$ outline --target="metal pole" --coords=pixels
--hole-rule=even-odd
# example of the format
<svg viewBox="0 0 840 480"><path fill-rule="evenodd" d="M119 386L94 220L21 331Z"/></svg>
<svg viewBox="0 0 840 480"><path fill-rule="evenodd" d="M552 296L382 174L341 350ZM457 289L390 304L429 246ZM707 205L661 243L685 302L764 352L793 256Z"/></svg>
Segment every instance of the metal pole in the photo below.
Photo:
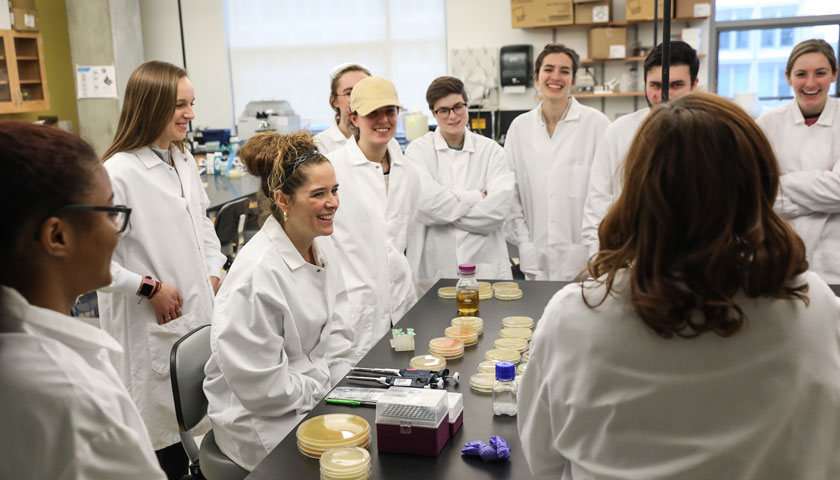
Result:
<svg viewBox="0 0 840 480"><path fill-rule="evenodd" d="M671 0L666 0L664 3L663 14L663 44L662 85L662 102L668 101L669 97L670 74L670 57L671 47L670 43L671 17Z"/></svg>
<svg viewBox="0 0 840 480"><path fill-rule="evenodd" d="M650 0L654 2L654 10L653 33L653 46L655 47L658 43L658 0Z"/></svg>

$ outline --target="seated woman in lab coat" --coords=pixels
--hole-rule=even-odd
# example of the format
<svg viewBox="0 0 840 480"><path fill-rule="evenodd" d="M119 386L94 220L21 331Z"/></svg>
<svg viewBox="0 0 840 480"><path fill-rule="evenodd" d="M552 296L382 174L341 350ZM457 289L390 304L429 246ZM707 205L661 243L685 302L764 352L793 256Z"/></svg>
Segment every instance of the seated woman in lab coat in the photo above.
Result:
<svg viewBox="0 0 840 480"><path fill-rule="evenodd" d="M341 255L341 266L348 291L351 323L355 334L354 352L359 359L401 319L417 300L409 264L405 256L408 225L415 211L420 184L418 169L405 160L397 142L393 141L400 105L394 85L383 77L367 77L352 88L349 119L357 129L356 140L329 154L339 183L345 186L342 191L343 213L336 217L333 239Z"/></svg>
<svg viewBox="0 0 840 480"><path fill-rule="evenodd" d="M131 209L114 203L109 177L90 145L79 138L55 128L15 121L0 121L0 145L6 170L0 182L0 222L4 227L0 249L0 435L0 478L7 479L164 479L142 418L108 357L123 352L119 344L105 332L67 315L77 296L111 283L110 259L121 233L126 226Z"/></svg>
<svg viewBox="0 0 840 480"><path fill-rule="evenodd" d="M594 280L566 286L551 299L533 335L530 360L520 385L518 424L525 456L536 478L693 479L840 478L840 300L817 274L809 272L803 243L788 223L772 210L779 185L779 168L769 142L755 122L734 103L708 93L694 93L655 107L641 126L625 160L624 189L599 228L601 249L588 268Z"/></svg>
<svg viewBox="0 0 840 480"><path fill-rule="evenodd" d="M245 469L252 470L330 390L351 367L353 333L347 322L347 299L337 254L328 236L332 234L334 218L339 206L338 185L332 165L317 149L315 141L308 133L283 135L273 132L262 132L249 139L240 151L240 157L250 173L260 177L262 193L272 200L271 211L261 229L239 252L218 294L211 329L212 356L207 365L204 388L209 403L208 412L220 450Z"/></svg>
<svg viewBox="0 0 840 480"><path fill-rule="evenodd" d="M412 142L405 151L406 158L430 176L434 182L448 188L439 190L436 196L431 189L423 189L418 207L418 214L411 226L407 253L418 290L418 295L422 295L440 278L458 278L457 266L462 263L474 263L479 278L496 279L511 279L512 275L502 226L512 198L515 179L505 160L504 151L495 141L467 130L467 97L462 80L446 76L435 79L427 89L426 100L438 123L437 128Z"/></svg>
<svg viewBox="0 0 840 480"><path fill-rule="evenodd" d="M763 114L757 121L770 139L781 167L781 188L775 206L778 213L789 220L805 243L811 269L829 283L840 284L840 100L829 96L829 89L836 83L838 72L837 58L831 46L823 40L811 39L796 45L788 58L785 73L788 83L793 89L795 97L790 103Z"/></svg>
<svg viewBox="0 0 840 480"><path fill-rule="evenodd" d="M125 354L117 367L142 415L162 464L170 477L180 479L186 472L188 461L180 441L169 373L171 347L182 335L211 320L214 295L225 260L212 223L205 213L209 203L194 158L183 146L189 121L193 119L194 90L183 68L163 62L151 61L139 65L129 77L114 141L103 156L105 168L110 176L116 202L133 206L132 227L121 239L113 255L113 283L98 294L102 327L124 346Z"/></svg>
<svg viewBox="0 0 840 480"><path fill-rule="evenodd" d="M329 103L335 114L335 122L331 124L329 128L315 135L319 150L325 154L343 147L356 131L349 119L350 107L350 95L356 83L371 75L366 67L355 63L347 63L336 66L330 73L330 88Z"/></svg>
<svg viewBox="0 0 840 480"><path fill-rule="evenodd" d="M582 105L571 95L579 65L579 55L572 49L564 45L548 44L535 60L536 81L542 100L536 108L515 118L508 131L505 146L507 160L516 177L516 188L510 213L505 225L506 238L509 242L518 246L521 270L529 280L573 280L584 271L588 257L588 252L581 235L583 212L589 179L590 169L599 140L610 123L606 116L596 109Z"/></svg>

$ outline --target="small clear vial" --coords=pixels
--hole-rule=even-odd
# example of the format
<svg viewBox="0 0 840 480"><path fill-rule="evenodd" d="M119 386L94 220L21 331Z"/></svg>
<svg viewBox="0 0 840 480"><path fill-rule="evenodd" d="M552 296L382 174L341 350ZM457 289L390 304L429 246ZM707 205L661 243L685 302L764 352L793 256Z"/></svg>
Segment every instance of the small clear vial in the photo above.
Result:
<svg viewBox="0 0 840 480"><path fill-rule="evenodd" d="M515 381L516 371L516 367L512 362L506 361L496 362L496 380L493 385L492 392L492 402L494 415L504 415L515 416L517 413L517 404L518 382Z"/></svg>
<svg viewBox="0 0 840 480"><path fill-rule="evenodd" d="M478 316L479 312L479 288L478 283L475 277L476 268L474 264L459 264L459 279L456 285L457 309L457 316Z"/></svg>

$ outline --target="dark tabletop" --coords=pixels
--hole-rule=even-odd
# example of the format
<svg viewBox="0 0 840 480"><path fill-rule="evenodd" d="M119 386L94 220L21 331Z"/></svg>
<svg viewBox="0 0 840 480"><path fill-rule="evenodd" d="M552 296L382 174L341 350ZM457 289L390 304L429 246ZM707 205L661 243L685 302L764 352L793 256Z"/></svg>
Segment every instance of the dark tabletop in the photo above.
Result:
<svg viewBox="0 0 840 480"><path fill-rule="evenodd" d="M236 178L232 178L222 175L209 175L205 174L201 175L202 182L205 186L205 190L210 200L210 205L207 210L210 212L218 210L223 205L234 200L255 195L260 185L260 179L245 172L241 177Z"/></svg>
<svg viewBox="0 0 840 480"><path fill-rule="evenodd" d="M524 479L532 478L522 452L517 432L516 417L497 417L492 414L491 395L476 393L469 388L469 377L476 372L485 352L493 348L493 341L498 338L502 318L514 315L526 315L538 320L551 297L563 286L566 282L520 282L524 298L515 301L481 300L480 315L484 321L484 331L477 344L466 348L464 357L447 362L447 366L452 372L459 371L462 377L459 385L448 382L447 391L463 393L464 417L463 426L447 443L438 457L427 457L378 452L375 431L375 409L346 407L319 403L306 418L329 413L351 413L365 418L371 425L373 436L370 449L373 479L466 479L479 478ZM415 328L415 352L394 352L388 342L390 335L378 342L357 365L361 367L408 368L410 357L428 352L428 343L432 338L444 336L444 330L456 315L455 300L436 297L439 286L454 285L455 279L439 281L398 323L399 328ZM294 429L247 478L252 479L319 479L319 461L303 456L297 449ZM511 444L511 457L509 461L486 463L475 457L462 457L460 450L466 442L476 440L488 442L491 435L500 435ZM342 381L339 385L360 386Z"/></svg>
<svg viewBox="0 0 840 480"><path fill-rule="evenodd" d="M513 315L526 315L538 320L551 297L563 286L566 282L527 282L519 280L525 296L520 300L507 302L494 299L481 301L480 314L484 321L484 332L476 346L466 347L464 358L448 361L447 367L452 371L460 371L462 378L459 386L448 382L447 390L462 393L464 401L464 422L462 428L447 443L438 457L426 457L387 453L378 454L375 432L375 409L344 407L319 403L306 418L329 413L350 413L364 417L371 425L373 436L370 448L373 479L469 479L476 478L527 479L532 478L522 452L517 430L516 417L498 417L493 415L490 395L476 393L469 388L469 376L476 372L485 352L490 349L500 330L502 318ZM378 343L359 363L359 367L407 368L410 357L428 352L428 340L440 336L456 314L455 300L439 299L436 292L440 286L454 285L455 280L441 280L406 314L397 326L401 328L413 327L416 334L414 352L394 352L388 342L390 335ZM297 449L294 429L257 467L247 478L251 480L304 479L319 479L319 461L303 456ZM492 435L500 435L511 444L511 459L505 462L485 463L477 457L462 457L460 450L465 442L476 440L487 442ZM831 285L832 290L840 297L840 285ZM358 386L342 381L339 385Z"/></svg>

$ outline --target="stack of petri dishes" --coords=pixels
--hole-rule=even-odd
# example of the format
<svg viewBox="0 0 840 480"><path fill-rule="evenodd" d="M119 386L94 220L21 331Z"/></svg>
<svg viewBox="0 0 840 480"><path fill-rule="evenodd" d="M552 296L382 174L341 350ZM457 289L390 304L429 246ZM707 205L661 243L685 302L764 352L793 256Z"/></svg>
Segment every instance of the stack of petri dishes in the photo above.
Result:
<svg viewBox="0 0 840 480"><path fill-rule="evenodd" d="M495 298L499 300L517 300L522 298L523 294L522 290L518 288L495 288Z"/></svg>
<svg viewBox="0 0 840 480"><path fill-rule="evenodd" d="M429 354L440 356L448 360L450 360L462 357L464 353L464 343L462 340L448 337L438 337L429 341Z"/></svg>
<svg viewBox="0 0 840 480"><path fill-rule="evenodd" d="M503 328L525 328L532 329L534 324L534 320L532 317L524 316L511 316L503 318L502 323Z"/></svg>
<svg viewBox="0 0 840 480"><path fill-rule="evenodd" d="M327 414L314 417L301 423L296 431L298 449L304 455L313 458L319 458L328 450L340 447L358 447L365 448L369 446L371 439L369 422L360 416L345 414Z"/></svg>
<svg viewBox="0 0 840 480"><path fill-rule="evenodd" d="M521 356L521 363L528 363L530 354L530 351L526 351L528 352L524 352Z"/></svg>
<svg viewBox="0 0 840 480"><path fill-rule="evenodd" d="M497 362L493 360L485 360L480 362L478 366L478 373L495 373L495 366Z"/></svg>
<svg viewBox="0 0 840 480"><path fill-rule="evenodd" d="M527 341L522 339L516 338L503 338L498 339L494 341L494 347L497 349L507 349L514 350L520 354L528 350L529 345Z"/></svg>
<svg viewBox="0 0 840 480"><path fill-rule="evenodd" d="M446 359L438 355L427 354L423 355L419 355L410 359L410 368L422 370L441 371L446 367Z"/></svg>
<svg viewBox="0 0 840 480"><path fill-rule="evenodd" d="M492 284L492 288L495 289L519 289L519 284L516 282L508 281L504 281L502 282L497 282Z"/></svg>
<svg viewBox="0 0 840 480"><path fill-rule="evenodd" d="M492 289L492 285L490 282L484 281L478 281L477 284L478 282L479 289Z"/></svg>
<svg viewBox="0 0 840 480"><path fill-rule="evenodd" d="M519 363L521 364L517 366L516 371L516 375L519 376L524 374L526 370L527 364L528 363Z"/></svg>
<svg viewBox="0 0 840 480"><path fill-rule="evenodd" d="M488 350L485 354L485 360L502 361L509 361L517 365L520 361L520 354L518 351L509 349L494 349Z"/></svg>
<svg viewBox="0 0 840 480"><path fill-rule="evenodd" d="M465 346L471 346L477 344L478 334L477 329L471 326L451 326L446 328L444 332L446 337L462 340Z"/></svg>
<svg viewBox="0 0 840 480"><path fill-rule="evenodd" d="M451 326L467 326L472 327L476 329L480 336L483 332L484 328L482 318L473 316L467 316L463 317L456 317L451 320Z"/></svg>
<svg viewBox="0 0 840 480"><path fill-rule="evenodd" d="M487 284L485 287L479 286L479 300L485 300L493 298L494 294L493 288L486 282L479 282Z"/></svg>
<svg viewBox="0 0 840 480"><path fill-rule="evenodd" d="M482 393L492 393L492 388L495 381L495 373L475 373L470 378L470 388L475 391Z"/></svg>
<svg viewBox="0 0 840 480"><path fill-rule="evenodd" d="M457 296L456 291L456 287L452 286L442 287L438 289L438 295L440 298L451 299L455 299Z"/></svg>
<svg viewBox="0 0 840 480"><path fill-rule="evenodd" d="M368 480L371 476L370 454L366 449L357 447L343 447L327 450L320 458L320 464L321 480Z"/></svg>
<svg viewBox="0 0 840 480"><path fill-rule="evenodd" d="M513 338L525 340L526 342L530 341L532 336L532 332L530 328L514 327L507 327L501 329L500 333L500 337L505 338Z"/></svg>

